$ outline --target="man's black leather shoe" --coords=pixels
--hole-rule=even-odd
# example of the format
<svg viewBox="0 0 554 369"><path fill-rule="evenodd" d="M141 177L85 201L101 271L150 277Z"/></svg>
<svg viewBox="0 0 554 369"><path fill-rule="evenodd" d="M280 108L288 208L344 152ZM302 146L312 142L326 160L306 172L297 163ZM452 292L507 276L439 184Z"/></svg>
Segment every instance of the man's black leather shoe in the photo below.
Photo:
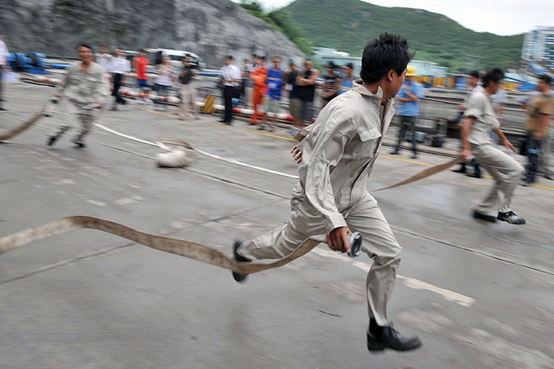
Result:
<svg viewBox="0 0 554 369"><path fill-rule="evenodd" d="M494 221L495 223L497 218L491 215L488 215L480 212L476 210L474 210L473 215L474 218L483 220L494 223Z"/></svg>
<svg viewBox="0 0 554 369"><path fill-rule="evenodd" d="M466 173L466 169L465 167L461 167L452 171L455 173Z"/></svg>
<svg viewBox="0 0 554 369"><path fill-rule="evenodd" d="M367 335L367 346L369 351L373 353L380 352L386 349L389 349L397 351L410 351L418 348L423 344L418 336L409 337L403 336L391 326L382 327L382 330L379 334L374 336L368 332Z"/></svg>
<svg viewBox="0 0 554 369"><path fill-rule="evenodd" d="M481 178L481 175L479 174L473 173L469 173L471 174L466 174L467 177L476 178Z"/></svg>
<svg viewBox="0 0 554 369"><path fill-rule="evenodd" d="M250 260L240 255L237 251L240 246L244 243L244 240L242 240L238 239L234 241L233 248L233 254L236 262L249 262ZM233 271L232 270L233 279L234 277L235 281L241 283L245 281L248 275L247 274L243 274Z"/></svg>

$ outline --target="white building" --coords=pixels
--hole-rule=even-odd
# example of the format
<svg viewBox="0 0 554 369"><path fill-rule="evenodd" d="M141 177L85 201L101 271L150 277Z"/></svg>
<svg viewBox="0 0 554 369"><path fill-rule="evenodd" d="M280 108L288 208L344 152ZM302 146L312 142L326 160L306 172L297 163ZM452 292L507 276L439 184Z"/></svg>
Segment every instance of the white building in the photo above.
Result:
<svg viewBox="0 0 554 369"><path fill-rule="evenodd" d="M544 61L550 68L554 68L554 27L539 27L536 29L531 31L525 35L522 53L522 59L529 60Z"/></svg>

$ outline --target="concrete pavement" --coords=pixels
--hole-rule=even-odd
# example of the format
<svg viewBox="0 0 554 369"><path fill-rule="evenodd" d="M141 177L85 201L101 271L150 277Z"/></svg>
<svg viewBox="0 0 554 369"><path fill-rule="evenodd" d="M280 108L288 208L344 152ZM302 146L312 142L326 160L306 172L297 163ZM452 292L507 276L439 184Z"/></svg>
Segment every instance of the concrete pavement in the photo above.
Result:
<svg viewBox="0 0 554 369"><path fill-rule="evenodd" d="M492 186L491 179L473 179L447 171L422 181L375 194L404 251L400 274L390 306L390 316L401 333L419 333L424 343L423 349L407 354L370 355L365 347L366 309L364 282L370 260L363 255L355 260L333 253L324 244L298 261L279 269L252 275L244 286L235 283L227 270L151 249L107 234L84 230L38 242L0 256L0 368L494 368L554 368L554 235L550 213L554 205L554 184L541 178L538 187L517 188L513 209L529 221L525 226L483 223L469 217L471 204ZM294 180L197 155L186 169L161 169L154 166L155 148L96 128L89 137L87 149L74 149L67 135L51 149L45 146L46 135L58 122L56 117L42 120L36 126L0 146L0 236L68 215L91 215L115 221L146 232L195 241L229 252L233 237L249 238L286 222ZM296 165L288 154L294 143L282 129L268 135L239 122L235 127L220 126L214 116L183 122L167 113L133 105L129 111L105 112L98 123L122 133L148 141L167 136L185 139L205 151L287 174L296 174ZM414 162L407 151L401 157L388 157L388 149L383 147L368 190L392 184L449 158L424 153ZM36 112L53 88L19 84L6 86L7 112L0 115L0 129L2 133Z"/></svg>

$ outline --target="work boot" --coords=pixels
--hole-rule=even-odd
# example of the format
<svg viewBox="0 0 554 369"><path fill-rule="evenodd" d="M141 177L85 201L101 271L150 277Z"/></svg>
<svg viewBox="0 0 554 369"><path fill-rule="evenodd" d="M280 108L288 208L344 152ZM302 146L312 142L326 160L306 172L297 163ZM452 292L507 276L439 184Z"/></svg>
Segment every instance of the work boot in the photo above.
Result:
<svg viewBox="0 0 554 369"><path fill-rule="evenodd" d="M495 218L501 221L504 221L510 224L521 225L526 224L526 223L525 219L519 217L512 211L508 212L499 212L497 218Z"/></svg>
<svg viewBox="0 0 554 369"><path fill-rule="evenodd" d="M465 166L461 166L461 167L452 171L455 173L466 173L466 168Z"/></svg>
<svg viewBox="0 0 554 369"><path fill-rule="evenodd" d="M473 215L474 218L483 220L494 223L494 221L495 223L497 218L493 217L495 216L485 214L480 212L476 210L474 210Z"/></svg>
<svg viewBox="0 0 554 369"><path fill-rule="evenodd" d="M481 175L476 173L469 173L471 174L466 174L467 177L476 178L481 178Z"/></svg>
<svg viewBox="0 0 554 369"><path fill-rule="evenodd" d="M414 152L411 158L414 159L418 158L417 157L417 153Z"/></svg>
<svg viewBox="0 0 554 369"><path fill-rule="evenodd" d="M249 262L250 260L240 255L237 251L240 246L244 243L244 240L238 239L234 241L233 248L233 253L235 261L240 262ZM243 274L233 271L232 270L232 274L235 281L241 283L245 281L247 277L247 274Z"/></svg>
<svg viewBox="0 0 554 369"><path fill-rule="evenodd" d="M382 328L379 333L373 334L367 331L367 347L370 352L374 353L383 351L385 349L389 349L397 351L410 351L418 348L423 344L418 336L408 337L402 335L390 325Z"/></svg>
<svg viewBox="0 0 554 369"><path fill-rule="evenodd" d="M390 155L398 155L399 154L399 150L395 150L391 152Z"/></svg>

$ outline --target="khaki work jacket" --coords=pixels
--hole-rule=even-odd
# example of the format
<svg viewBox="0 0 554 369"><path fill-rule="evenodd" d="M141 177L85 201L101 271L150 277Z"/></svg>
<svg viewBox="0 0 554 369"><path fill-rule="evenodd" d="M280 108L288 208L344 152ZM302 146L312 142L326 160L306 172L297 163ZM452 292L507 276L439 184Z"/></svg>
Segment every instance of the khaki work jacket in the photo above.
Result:
<svg viewBox="0 0 554 369"><path fill-rule="evenodd" d="M493 108L493 99L483 89L475 94L473 98L469 102L468 107L464 113L464 117L473 117L474 120L471 131L467 140L472 144L479 145L488 144L492 144L493 142L490 136L490 131L501 126L500 125Z"/></svg>
<svg viewBox="0 0 554 369"><path fill-rule="evenodd" d="M75 103L82 104L87 104L99 101L105 102L106 97L109 95L109 88L107 79L104 75L105 71L98 63L91 63L86 73L82 71L81 61L74 66L69 69L64 82L61 88L60 95Z"/></svg>
<svg viewBox="0 0 554 369"><path fill-rule="evenodd" d="M383 92L380 88L375 95L370 92L357 80L351 90L332 100L321 112L305 138L298 146L303 154L303 161L299 168L299 184L309 202L324 218L327 231L331 232L335 228L346 226L345 219L341 213L361 198L366 191L367 181L379 152L382 140L388 128L395 111L393 99L387 99L385 105L380 105Z"/></svg>

